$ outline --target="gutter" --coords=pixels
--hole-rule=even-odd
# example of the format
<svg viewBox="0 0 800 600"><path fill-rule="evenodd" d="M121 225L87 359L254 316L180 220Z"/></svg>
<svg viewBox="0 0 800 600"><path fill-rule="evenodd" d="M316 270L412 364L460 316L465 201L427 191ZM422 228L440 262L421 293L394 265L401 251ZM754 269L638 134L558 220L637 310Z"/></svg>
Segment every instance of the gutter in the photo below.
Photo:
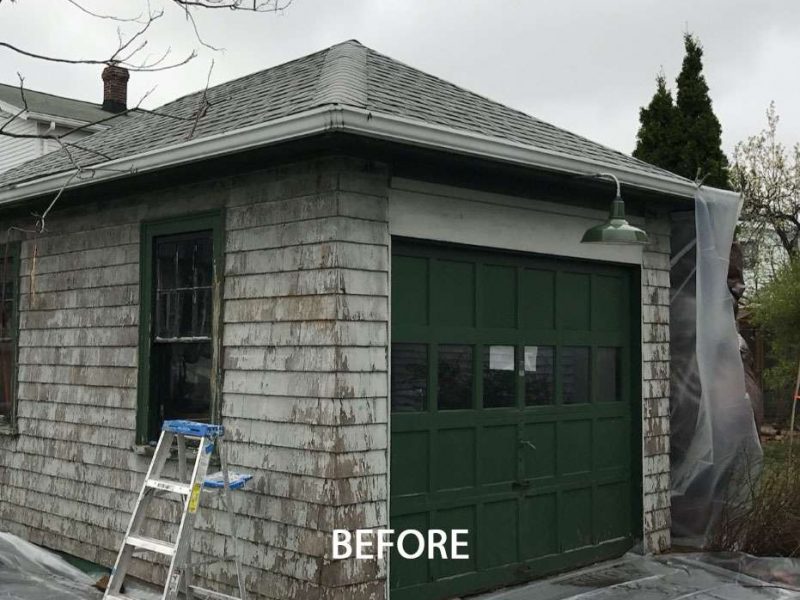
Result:
<svg viewBox="0 0 800 600"><path fill-rule="evenodd" d="M689 180L679 180L657 174L643 174L622 166L613 166L605 163L535 148L511 141L347 106L332 104L268 122L185 142L123 158L87 166L90 176L72 181L70 189L126 177L132 174L149 172L283 142L295 140L327 132L341 132L435 149L529 167L536 167L568 174L592 174L601 170L615 174L623 184L689 199L693 198L697 186ZM72 179L74 170L60 173L10 185L0 189L0 206L58 191Z"/></svg>

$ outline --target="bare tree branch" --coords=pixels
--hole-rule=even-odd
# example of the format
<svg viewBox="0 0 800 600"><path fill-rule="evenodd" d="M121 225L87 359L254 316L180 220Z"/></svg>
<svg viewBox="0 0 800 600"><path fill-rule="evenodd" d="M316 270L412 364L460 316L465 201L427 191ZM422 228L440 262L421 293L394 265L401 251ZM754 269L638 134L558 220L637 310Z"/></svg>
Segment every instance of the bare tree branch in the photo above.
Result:
<svg viewBox="0 0 800 600"><path fill-rule="evenodd" d="M118 22L141 22L141 20L143 13L141 13L137 16L132 18L127 18L114 15L103 14L92 11L84 7L75 0L65 0L69 3L85 14L100 19L117 21Z"/></svg>
<svg viewBox="0 0 800 600"><path fill-rule="evenodd" d="M765 129L737 145L734 153L731 179L736 190L742 193L743 201L741 217L740 237L754 245L752 270L757 271L773 267L777 255L782 262L800 257L800 146L796 146L790 152L778 141L776 132L779 119L773 102L767 110L767 125Z"/></svg>
<svg viewBox="0 0 800 600"><path fill-rule="evenodd" d="M180 59L170 60L172 48L145 55L145 51L151 47L149 38L154 26L165 15L165 9L152 10L150 0L146 0L146 11L132 17L97 11L85 7L82 0L65 0L69 5L90 18L120 23L116 33L116 48L107 55L76 57L45 53L0 39L0 48L30 59L66 65L116 65L135 72L158 72L183 66L198 55L196 48ZM211 106L208 94L214 63L212 59L208 72L206 84L195 111L191 116L175 115L157 110L146 110L139 108L154 89L144 94L136 105L118 113L56 133L22 133L10 131L11 124L20 119L25 119L29 109L22 75L18 72L21 108L0 123L0 137L50 139L55 141L70 164L68 176L41 214L32 214L36 219L33 229L13 226L7 233L13 230L36 236L44 232L48 215L68 188L80 181L92 178L97 171L136 172L134 167L122 171L110 167L87 165L86 155L94 155L110 162L114 157L75 141L70 141L69 137L93 127L106 125L114 120L134 112L139 112L183 122L191 123L188 140L194 137L200 124ZM204 39L197 21L195 11L201 12L207 9L223 9L252 13L280 13L290 6L294 0L162 0L162 5L182 10L198 44L213 51L221 50ZM124 31L124 26L139 25L135 30ZM9 4L8 0L0 0L0 5ZM10 4L16 4L15 0L10 0Z"/></svg>

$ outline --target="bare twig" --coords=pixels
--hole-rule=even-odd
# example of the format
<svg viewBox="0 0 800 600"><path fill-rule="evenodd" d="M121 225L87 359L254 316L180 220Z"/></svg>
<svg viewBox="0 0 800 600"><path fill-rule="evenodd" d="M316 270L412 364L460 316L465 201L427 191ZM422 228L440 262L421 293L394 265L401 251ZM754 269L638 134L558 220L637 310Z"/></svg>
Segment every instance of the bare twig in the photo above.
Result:
<svg viewBox="0 0 800 600"><path fill-rule="evenodd" d="M82 12L93 17L100 19L117 21L118 22L141 22L142 13L132 18L127 18L114 15L103 14L96 12L90 10L80 4L75 0L65 0L69 3Z"/></svg>
<svg viewBox="0 0 800 600"><path fill-rule="evenodd" d="M207 112L211 105L207 98L207 92L209 87L211 75L214 67L214 60L212 59L208 72L206 84L201 96L199 105L196 111L194 121L187 137L187 139L192 139L195 133L198 124L200 120Z"/></svg>

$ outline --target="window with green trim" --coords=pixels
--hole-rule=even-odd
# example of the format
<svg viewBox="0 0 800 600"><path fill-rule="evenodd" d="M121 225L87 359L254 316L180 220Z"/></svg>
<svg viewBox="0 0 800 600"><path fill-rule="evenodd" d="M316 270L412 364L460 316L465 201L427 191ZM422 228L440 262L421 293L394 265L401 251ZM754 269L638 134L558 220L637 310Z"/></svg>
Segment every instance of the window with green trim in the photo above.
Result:
<svg viewBox="0 0 800 600"><path fill-rule="evenodd" d="M3 244L0 248L0 292L0 427L10 427L14 424L16 413L16 374L18 327L18 296L19 244Z"/></svg>
<svg viewBox="0 0 800 600"><path fill-rule="evenodd" d="M220 213L145 224L142 231L140 365L139 443L156 440L162 421L169 419L186 419L203 422L216 421L218 357L218 310L220 290L218 271L222 249L222 226Z"/></svg>

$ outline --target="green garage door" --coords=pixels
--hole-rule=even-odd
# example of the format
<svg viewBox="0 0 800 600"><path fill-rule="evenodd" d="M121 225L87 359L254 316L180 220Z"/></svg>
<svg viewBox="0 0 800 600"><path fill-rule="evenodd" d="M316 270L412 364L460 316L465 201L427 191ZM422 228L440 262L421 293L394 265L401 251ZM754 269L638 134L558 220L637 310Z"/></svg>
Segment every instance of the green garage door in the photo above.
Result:
<svg viewBox="0 0 800 600"><path fill-rule="evenodd" d="M496 587L619 555L632 546L632 533L638 529L639 464L637 345L638 303L633 303L633 274L625 268L437 245L394 239L392 263L392 345L391 526L395 529L468 529L469 560L406 560L393 555L391 565L392 600L440 599Z"/></svg>

